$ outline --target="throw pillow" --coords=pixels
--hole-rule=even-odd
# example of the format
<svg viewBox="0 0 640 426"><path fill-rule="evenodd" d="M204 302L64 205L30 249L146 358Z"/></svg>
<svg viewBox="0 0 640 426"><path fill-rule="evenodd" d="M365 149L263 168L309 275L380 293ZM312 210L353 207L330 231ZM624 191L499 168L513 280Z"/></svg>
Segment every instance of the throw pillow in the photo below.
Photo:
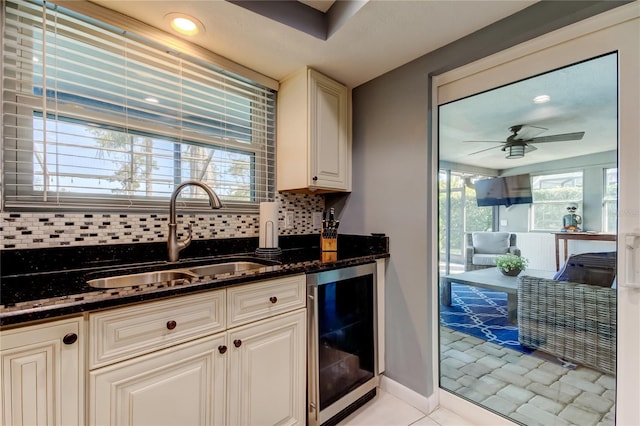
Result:
<svg viewBox="0 0 640 426"><path fill-rule="evenodd" d="M472 234L472 240L475 253L482 254L503 254L508 252L509 248L509 233L503 232L479 232Z"/></svg>

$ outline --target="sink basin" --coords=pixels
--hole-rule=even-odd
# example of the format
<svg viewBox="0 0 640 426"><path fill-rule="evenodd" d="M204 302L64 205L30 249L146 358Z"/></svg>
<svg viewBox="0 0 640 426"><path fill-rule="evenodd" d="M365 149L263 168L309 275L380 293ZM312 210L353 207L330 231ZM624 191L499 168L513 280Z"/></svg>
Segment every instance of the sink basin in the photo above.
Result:
<svg viewBox="0 0 640 426"><path fill-rule="evenodd" d="M148 272L99 278L88 280L87 283L90 287L107 289L141 285L155 284L174 280L195 278L225 274L239 273L249 271L275 264L268 261L261 261L239 260L220 263L206 264L206 265Z"/></svg>
<svg viewBox="0 0 640 426"><path fill-rule="evenodd" d="M197 278L197 275L185 270L169 270L165 271L155 271L151 272L127 275L121 275L117 276L94 279L87 282L88 285L95 288L116 288L140 285L144 285L164 282L181 279Z"/></svg>
<svg viewBox="0 0 640 426"><path fill-rule="evenodd" d="M268 266L260 263L248 261L238 261L236 262L230 262L206 265L198 267L189 268L189 272L193 273L199 277L224 274L244 272Z"/></svg>

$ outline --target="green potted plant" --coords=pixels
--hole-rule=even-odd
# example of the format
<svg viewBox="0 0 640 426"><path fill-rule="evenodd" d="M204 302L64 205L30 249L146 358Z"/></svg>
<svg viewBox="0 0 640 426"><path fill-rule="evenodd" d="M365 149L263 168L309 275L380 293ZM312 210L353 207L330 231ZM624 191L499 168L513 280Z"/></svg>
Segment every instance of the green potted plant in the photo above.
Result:
<svg viewBox="0 0 640 426"><path fill-rule="evenodd" d="M505 275L510 276L516 276L522 271L526 269L529 260L523 257L512 254L505 254L496 258L496 265L499 271Z"/></svg>

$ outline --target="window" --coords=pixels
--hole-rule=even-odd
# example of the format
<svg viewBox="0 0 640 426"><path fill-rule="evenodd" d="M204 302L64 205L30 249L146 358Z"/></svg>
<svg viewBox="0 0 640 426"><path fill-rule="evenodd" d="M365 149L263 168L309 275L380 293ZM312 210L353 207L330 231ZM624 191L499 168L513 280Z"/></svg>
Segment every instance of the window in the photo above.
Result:
<svg viewBox="0 0 640 426"><path fill-rule="evenodd" d="M603 228L604 232L615 233L617 232L617 210L618 188L618 168L609 168L605 170L605 175L603 205Z"/></svg>
<svg viewBox="0 0 640 426"><path fill-rule="evenodd" d="M490 207L478 207L473 183L478 179L485 178L485 176L472 175L460 172L440 170L439 175L439 243L441 258L447 257L445 250L449 248L449 255L453 261L462 264L464 259L465 234L469 232L492 230L494 208ZM450 242L447 244L447 237Z"/></svg>
<svg viewBox="0 0 640 426"><path fill-rule="evenodd" d="M558 231L562 228L562 219L566 212L567 204L574 203L578 206L577 213L581 216L583 193L583 173L580 171L567 173L548 175L532 176L532 185L533 201L531 213L532 222L531 227L532 230Z"/></svg>
<svg viewBox="0 0 640 426"><path fill-rule="evenodd" d="M194 58L186 56L125 31L46 2L12 0L5 2L3 61L4 156L3 161L5 207L147 209L164 208L175 186L185 180L201 180L214 189L227 209L254 211L261 201L272 200L274 195L275 131L275 91ZM181 200L205 207L206 194L195 187L188 187L181 195Z"/></svg>

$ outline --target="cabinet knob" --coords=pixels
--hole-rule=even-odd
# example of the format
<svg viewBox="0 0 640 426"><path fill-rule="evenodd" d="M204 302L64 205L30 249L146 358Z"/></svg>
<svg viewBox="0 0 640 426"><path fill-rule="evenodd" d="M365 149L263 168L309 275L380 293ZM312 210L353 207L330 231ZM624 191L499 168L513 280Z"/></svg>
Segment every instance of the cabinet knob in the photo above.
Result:
<svg viewBox="0 0 640 426"><path fill-rule="evenodd" d="M222 354L226 353L227 349L227 346L223 345L220 345L218 348L220 354Z"/></svg>
<svg viewBox="0 0 640 426"><path fill-rule="evenodd" d="M312 179L314 182L318 180L318 177L316 176L315 175Z"/></svg>
<svg viewBox="0 0 640 426"><path fill-rule="evenodd" d="M273 297L269 297L271 298L269 299L272 304L278 303L277 302L278 300L276 296L271 296Z"/></svg>
<svg viewBox="0 0 640 426"><path fill-rule="evenodd" d="M177 322L173 320L171 320L166 323L166 325L167 329L172 330L176 328L177 324Z"/></svg>
<svg viewBox="0 0 640 426"><path fill-rule="evenodd" d="M234 343L233 341L235 347L237 348L241 346L242 345L242 341L240 339L236 339L235 341L234 339Z"/></svg>
<svg viewBox="0 0 640 426"><path fill-rule="evenodd" d="M68 333L62 339L64 344L69 345L73 344L77 341L78 337L79 336L75 333Z"/></svg>

